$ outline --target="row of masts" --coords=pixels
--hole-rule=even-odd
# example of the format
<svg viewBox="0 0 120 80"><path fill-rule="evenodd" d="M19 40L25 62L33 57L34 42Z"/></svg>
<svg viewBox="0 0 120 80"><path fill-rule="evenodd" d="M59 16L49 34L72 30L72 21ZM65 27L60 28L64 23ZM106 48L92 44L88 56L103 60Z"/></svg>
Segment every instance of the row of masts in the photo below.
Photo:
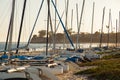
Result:
<svg viewBox="0 0 120 80"><path fill-rule="evenodd" d="M107 47L109 46L110 34L109 36L110 30L110 26L111 28L112 29L112 22L111 9L109 11L109 16L108 25L105 27L108 29L107 42ZM102 24L100 38L100 42L99 47L102 47L102 40L103 36L102 38L103 32L104 20L105 10L105 6L103 9L102 23ZM118 34L117 36L118 32L118 20L116 18L116 29L115 27L116 31L115 29L116 33L116 47L118 47L117 42L118 44ZM119 29L120 27L120 11L119 13ZM112 30L111 30L111 31L112 31Z"/></svg>
<svg viewBox="0 0 120 80"><path fill-rule="evenodd" d="M61 23L64 29L66 28L67 29L68 29L68 25L67 21L68 15L68 10L69 0L67 0L67 3L66 0L65 1L65 26L64 25L58 12L57 11L57 7L56 9L57 3L57 1L55 0L55 5L53 1L54 0L51 0L55 9L55 17L54 32L52 28L53 27L51 18L50 7L50 0L47 0L48 8L47 23L47 36L46 40L47 38L46 43L47 43L46 46L46 56L48 53L48 36L49 26L51 26L51 29L54 36L53 37L53 49L55 50L56 43L55 41L56 37L55 36L57 28L56 23L57 14L60 20L60 24ZM10 21L8 32L7 38L6 41L5 49L6 51L8 45L8 50L12 48L10 48L12 42L12 38L13 32L12 34L13 30L12 32L13 28L14 16L15 0L13 0L13 4L12 9ZM83 2L81 12L80 18L78 20L78 4L76 4L76 9L77 19L76 17L77 21L77 31L78 29L77 34L76 49L80 48L80 38L79 40L81 26L83 15L85 3L85 0L83 0ZM17 49L18 47L19 49L21 35L23 22L25 11L26 5L26 1L28 0L24 0L23 10L21 20L18 39L17 45ZM92 33L93 35L94 23L94 13L95 3L93 2L92 20L91 29L91 34L90 45L90 49L92 46L93 40L92 36L93 37ZM100 44L99 47L102 47L102 43L103 31L104 22L105 12L105 6L103 9L102 23L101 28L100 40ZM109 19L107 29L108 27L108 35L107 46L109 46L109 39L110 25L112 22L111 14L111 10L109 10ZM116 20L116 48L117 46L117 35L118 27L117 29L118 24L118 20ZM72 30L73 20L73 10L72 8L71 17L71 28ZM71 40L68 34L68 32L66 32L66 29L65 31L65 32L70 40L71 43ZM119 13L119 27L120 25L120 11ZM16 54L18 53L18 49L16 50ZM37 21L38 17L38 15L36 19ZM43 3L44 0L42 0ZM28 40L29 42L31 41L29 40ZM74 46L73 43L72 46ZM41 11L41 6L40 9ZM35 23L36 25L36 20ZM9 41L9 46L8 44ZM55 52L54 50L54 54ZM35 25L34 26L35 28ZM33 34L33 31L32 32ZM31 35L30 36L31 38Z"/></svg>
<svg viewBox="0 0 120 80"><path fill-rule="evenodd" d="M77 25L78 33L76 44L76 49L78 49L78 45L80 45L80 39L79 38L81 25L83 13L84 8L85 0L83 0L82 10L81 11L80 21L79 23L78 16L78 4L76 4L76 8L77 18L76 17L77 21ZM91 32L90 45L90 49L92 47L93 39L93 32L94 26L93 28L94 24L94 18L95 6L95 2L93 2L93 7L92 14L92 18L91 22L92 20L91 27ZM102 45L103 31L104 26L105 12L105 6L103 9L102 22L101 28L100 31L101 29L100 34L100 39L99 46L101 49ZM109 11L109 18L108 25L106 26L108 29L108 34L107 38L108 36L107 41L107 48L109 45L109 40L110 26L111 28L112 29L112 22L111 9ZM118 38L118 34L117 36L118 30L118 21L116 18L116 48L117 46L118 40L117 42ZM120 11L119 13L119 28L120 26ZM79 48L80 48L80 47L79 46ZM111 31L112 31L112 30L111 30Z"/></svg>
<svg viewBox="0 0 120 80"><path fill-rule="evenodd" d="M11 51L14 50L16 50L15 54L18 54L18 50L20 49L24 49L28 48L28 47L30 43L30 39L31 41L32 35L34 30L39 17L41 10L44 0L42 0L41 4L39 8L38 14L37 14L35 22L34 22L32 30L29 36L29 37L28 41L26 45L22 47L20 47L20 41L21 43L20 39L21 41L21 36L23 24L25 12L27 0L24 0L24 2L22 12L21 21L19 31L18 37L17 46L16 48L12 49L12 44L13 30L14 24L13 26L14 20L15 6L15 2L16 4L15 0L12 0L12 5L11 18L10 19L8 31L6 41L4 51L0 51L5 53L3 54L6 54L6 52L8 52L12 55Z"/></svg>
<svg viewBox="0 0 120 80"><path fill-rule="evenodd" d="M6 50L8 49L9 53L8 59L11 59L9 58L13 55L12 52L12 44L13 32L14 24L13 26L14 22L14 18L15 8L15 0L12 0L12 8L10 20L9 25L7 36L5 45L5 49L3 50L5 50L4 54L6 54ZM23 23L24 17L26 6L26 1L28 0L24 0L24 2L22 14L20 26L18 39L17 44L17 48L19 48L20 44L21 33L22 31ZM18 49L16 49L16 54L18 54Z"/></svg>
<svg viewBox="0 0 120 80"><path fill-rule="evenodd" d="M84 11L85 0L83 0L82 9L81 10L80 21L78 21L78 14L79 16L78 11L78 4L76 4L76 9L77 19L76 17L77 21L77 31L78 29L77 34L78 32L76 44L76 48L77 50L79 45L79 48L80 48L79 44L80 46L80 43L79 38L81 25L83 13ZM104 26L105 12L105 6L103 9L102 22L101 28L100 31L101 29L100 34L100 42L99 46L101 49L102 45L102 41L103 35ZM90 49L92 47L93 39L93 30L94 26L93 28L94 24L94 12L95 8L94 10L95 6L95 2L93 2L93 9L92 14L92 18L91 22L92 20L91 27L91 34L90 45ZM112 27L112 23L111 12L111 8L109 11L109 16L108 25L106 26L108 29L108 34L107 38L108 36L107 43L107 48L109 45L109 39L110 27ZM118 21L116 18L116 46L117 48L117 43L118 43L117 39L118 27L117 29L118 25ZM71 16L71 26L72 28L72 24L73 20L72 22L73 18L73 11L72 9ZM68 9L67 11L68 8L66 10L66 22L65 20L66 24L67 29L68 28L67 25L67 19ZM120 26L120 11L119 13L119 28ZM67 5L68 7L68 2L67 1Z"/></svg>

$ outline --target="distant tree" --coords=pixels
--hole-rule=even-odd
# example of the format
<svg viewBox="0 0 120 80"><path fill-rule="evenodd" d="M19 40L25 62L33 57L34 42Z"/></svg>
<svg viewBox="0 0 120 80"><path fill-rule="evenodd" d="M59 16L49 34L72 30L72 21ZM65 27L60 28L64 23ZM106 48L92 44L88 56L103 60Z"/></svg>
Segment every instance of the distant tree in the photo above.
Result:
<svg viewBox="0 0 120 80"><path fill-rule="evenodd" d="M52 31L49 31L48 34L50 36L54 35L53 34Z"/></svg>
<svg viewBox="0 0 120 80"><path fill-rule="evenodd" d="M68 34L71 35L76 32L71 30L73 29L71 28L67 30Z"/></svg>
<svg viewBox="0 0 120 80"><path fill-rule="evenodd" d="M38 42L36 41L38 37L36 36L38 35L33 35L32 40L31 38L31 42Z"/></svg>
<svg viewBox="0 0 120 80"><path fill-rule="evenodd" d="M71 28L67 30L68 34L71 35L72 33L72 29Z"/></svg>
<svg viewBox="0 0 120 80"><path fill-rule="evenodd" d="M64 34L62 33L57 33L56 36L56 40L60 42L62 42L64 38Z"/></svg>
<svg viewBox="0 0 120 80"><path fill-rule="evenodd" d="M100 32L96 31L93 36L93 42L99 42L100 40Z"/></svg>
<svg viewBox="0 0 120 80"><path fill-rule="evenodd" d="M83 37L85 36L85 33L83 32L81 32L80 36Z"/></svg>
<svg viewBox="0 0 120 80"><path fill-rule="evenodd" d="M44 37L46 34L46 30L42 30L38 32L40 34L37 36L41 37Z"/></svg>
<svg viewBox="0 0 120 80"><path fill-rule="evenodd" d="M37 38L37 35L33 35L33 38Z"/></svg>
<svg viewBox="0 0 120 80"><path fill-rule="evenodd" d="M94 34L97 36L100 35L100 32L96 31Z"/></svg>
<svg viewBox="0 0 120 80"><path fill-rule="evenodd" d="M50 43L51 42L53 41L53 35L52 31L49 31L48 34Z"/></svg>

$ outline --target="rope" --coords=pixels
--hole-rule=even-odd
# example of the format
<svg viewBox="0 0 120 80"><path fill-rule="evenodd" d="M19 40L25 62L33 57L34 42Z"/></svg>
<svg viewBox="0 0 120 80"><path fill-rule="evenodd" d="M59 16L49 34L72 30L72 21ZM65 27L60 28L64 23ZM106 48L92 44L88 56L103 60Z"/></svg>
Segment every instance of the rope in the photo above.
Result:
<svg viewBox="0 0 120 80"><path fill-rule="evenodd" d="M30 35L28 40L27 47L30 43L30 41L34 30L39 16L40 15L40 11L41 11L44 0L42 0L42 2L39 9L36 19L34 24Z"/></svg>

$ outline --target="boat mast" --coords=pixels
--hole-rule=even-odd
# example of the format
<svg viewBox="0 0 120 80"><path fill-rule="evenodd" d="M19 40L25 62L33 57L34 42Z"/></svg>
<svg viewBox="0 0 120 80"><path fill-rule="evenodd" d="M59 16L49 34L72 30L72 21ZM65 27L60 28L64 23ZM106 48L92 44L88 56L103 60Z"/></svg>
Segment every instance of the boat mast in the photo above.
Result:
<svg viewBox="0 0 120 80"><path fill-rule="evenodd" d="M56 10L55 13L55 22L54 27L53 40L53 46L54 52L53 53L55 54L56 40L56 16L57 18L56 14ZM55 0L55 4L57 7L57 0Z"/></svg>
<svg viewBox="0 0 120 80"><path fill-rule="evenodd" d="M7 46L9 51L10 50L12 45L12 41L13 29L14 17L15 4L15 0L12 0L12 9L10 21L8 30L6 42L5 47L5 52L7 50ZM11 54L11 50L9 53ZM6 54L6 53L7 52L3 53ZM10 41L8 41L8 40L9 40ZM9 45L8 43L9 42Z"/></svg>
<svg viewBox="0 0 120 80"><path fill-rule="evenodd" d="M119 33L120 31L120 10L119 12Z"/></svg>
<svg viewBox="0 0 120 80"><path fill-rule="evenodd" d="M72 8L71 17L71 30L73 26L73 10Z"/></svg>
<svg viewBox="0 0 120 80"><path fill-rule="evenodd" d="M111 14L111 8L109 11L109 19L107 29L108 27L108 35L107 38L108 36L107 43L107 48L109 45L109 36L110 26Z"/></svg>
<svg viewBox="0 0 120 80"><path fill-rule="evenodd" d="M71 15L71 32L72 30L73 24L72 26L73 22L73 10L72 8ZM72 38L71 34L70 35Z"/></svg>
<svg viewBox="0 0 120 80"><path fill-rule="evenodd" d="M77 21L77 30L78 28L78 4L76 4L76 13L77 17L76 15L77 19L76 17ZM76 50L78 46L78 45L77 41L76 44ZM77 37L78 37L78 36L77 35Z"/></svg>
<svg viewBox="0 0 120 80"><path fill-rule="evenodd" d="M91 38L90 45L90 49L92 47L93 37L93 29L94 17L94 12L95 2L93 2L93 7L92 18L91 31Z"/></svg>
<svg viewBox="0 0 120 80"><path fill-rule="evenodd" d="M67 23L68 20L67 20L68 19L68 6L69 6L69 0L66 1L66 0L65 0L65 26L68 31L68 23ZM64 42L63 42L63 48L65 48L66 38L65 37L67 37L64 35ZM66 34L64 33L64 34Z"/></svg>
<svg viewBox="0 0 120 80"><path fill-rule="evenodd" d="M47 22L47 32L46 45L46 57L48 54L48 36L49 26L50 14L50 0L47 0L48 7L48 11Z"/></svg>
<svg viewBox="0 0 120 80"><path fill-rule="evenodd" d="M118 20L116 18L116 49L117 47L117 24Z"/></svg>
<svg viewBox="0 0 120 80"><path fill-rule="evenodd" d="M13 31L14 20L14 16L15 6L15 0L13 0L12 13L11 17L12 15L11 26L10 31L10 35L9 39L10 37L9 41L8 50L11 50L9 51L10 55L12 55L11 51L12 43Z"/></svg>
<svg viewBox="0 0 120 80"><path fill-rule="evenodd" d="M110 20L111 28L111 32L113 32L113 29L112 22L113 24L112 19L112 12L111 15L111 22Z"/></svg>
<svg viewBox="0 0 120 80"><path fill-rule="evenodd" d="M68 17L68 12L69 0L67 0L67 5L65 7L66 11L66 15L65 22L66 29L68 29L68 21L67 23L68 19L67 21Z"/></svg>
<svg viewBox="0 0 120 80"><path fill-rule="evenodd" d="M23 23L24 15L25 14L26 2L28 0L24 0L23 10L22 15L20 27L19 32L18 40L17 45L17 49L18 47L19 49L21 35L22 29L23 25L22 27ZM16 54L18 54L18 49L16 50Z"/></svg>
<svg viewBox="0 0 120 80"><path fill-rule="evenodd" d="M101 48L102 42L103 32L104 20L105 11L105 7L104 6L103 10L102 23L101 31L100 38L100 43L99 47Z"/></svg>
<svg viewBox="0 0 120 80"><path fill-rule="evenodd" d="M120 32L120 10L119 12L119 34ZM119 46L120 46L120 45L119 44Z"/></svg>
<svg viewBox="0 0 120 80"><path fill-rule="evenodd" d="M51 33L53 34L50 34L54 36L52 36L53 46L53 53L55 53L55 42L54 37L55 35L54 34L52 21L51 15L51 11L49 15L50 19L49 17L50 21L50 22ZM50 44L51 44L51 43L50 42ZM50 45L49 44L49 46L50 46Z"/></svg>
<svg viewBox="0 0 120 80"><path fill-rule="evenodd" d="M78 26L77 39L77 43L76 41L77 47L78 49L78 44L80 44L79 37L81 25L83 13L84 10L85 0L83 0L82 8L81 12L80 21ZM80 47L80 46L79 45L79 47Z"/></svg>

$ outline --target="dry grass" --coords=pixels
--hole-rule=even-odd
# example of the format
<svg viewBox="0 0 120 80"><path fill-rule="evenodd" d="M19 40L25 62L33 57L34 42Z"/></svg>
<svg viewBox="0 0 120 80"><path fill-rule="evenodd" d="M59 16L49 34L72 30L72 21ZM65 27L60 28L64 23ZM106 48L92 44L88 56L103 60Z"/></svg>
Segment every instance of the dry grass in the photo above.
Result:
<svg viewBox="0 0 120 80"><path fill-rule="evenodd" d="M101 60L93 61L93 62L78 64L81 66L85 66L83 67L88 66L98 66L95 68L89 69L82 71L80 71L74 74L78 75L85 74L90 74L89 78L93 78L99 80L120 80L120 54L113 54L115 55L111 54L113 55L106 56Z"/></svg>

